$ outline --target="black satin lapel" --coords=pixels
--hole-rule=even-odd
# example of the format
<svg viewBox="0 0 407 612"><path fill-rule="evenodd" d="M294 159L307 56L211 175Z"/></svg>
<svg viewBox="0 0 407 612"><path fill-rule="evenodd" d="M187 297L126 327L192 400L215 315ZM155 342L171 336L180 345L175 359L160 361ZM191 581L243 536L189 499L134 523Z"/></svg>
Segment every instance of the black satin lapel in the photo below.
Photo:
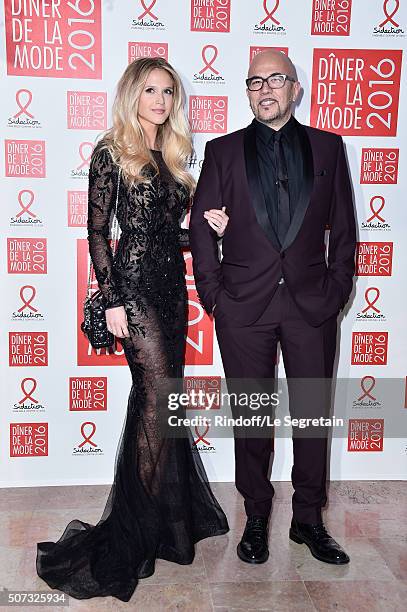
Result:
<svg viewBox="0 0 407 612"><path fill-rule="evenodd" d="M313 157L311 145L308 135L303 125L297 122L299 138L303 154L303 182L296 208L289 228L282 247L283 250L289 247L296 237L301 226L309 203L314 181L314 170Z"/></svg>
<svg viewBox="0 0 407 612"><path fill-rule="evenodd" d="M256 141L256 133L254 127L251 125L246 128L244 136L244 153L247 179L249 187L249 191L255 212L257 221L276 250L280 251L280 244L270 221L267 211L263 193L261 185L257 158Z"/></svg>

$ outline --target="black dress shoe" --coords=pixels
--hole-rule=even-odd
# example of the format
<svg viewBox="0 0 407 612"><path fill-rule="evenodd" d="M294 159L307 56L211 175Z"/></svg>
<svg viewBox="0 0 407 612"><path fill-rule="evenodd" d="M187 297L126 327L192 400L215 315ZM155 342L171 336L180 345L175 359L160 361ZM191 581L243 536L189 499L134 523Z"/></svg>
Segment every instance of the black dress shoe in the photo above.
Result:
<svg viewBox="0 0 407 612"><path fill-rule="evenodd" d="M305 543L310 550L312 555L319 560L327 563L336 564L345 564L349 562L350 558L337 542L328 534L323 523L312 524L300 523L293 518L292 521L289 534L290 539L299 544Z"/></svg>
<svg viewBox="0 0 407 612"><path fill-rule="evenodd" d="M268 536L267 529L268 517L258 516L249 516L247 520L243 536L237 547L237 553L239 558L244 562L258 564L266 562L269 556L268 543Z"/></svg>

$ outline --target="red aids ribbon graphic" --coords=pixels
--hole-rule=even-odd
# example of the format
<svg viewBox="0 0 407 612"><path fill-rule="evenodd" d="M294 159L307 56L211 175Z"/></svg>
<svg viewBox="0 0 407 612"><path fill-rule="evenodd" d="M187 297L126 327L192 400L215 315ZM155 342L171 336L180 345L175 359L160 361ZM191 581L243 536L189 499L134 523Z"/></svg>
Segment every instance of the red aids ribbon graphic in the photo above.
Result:
<svg viewBox="0 0 407 612"><path fill-rule="evenodd" d="M80 449L86 443L88 443L95 447L98 445L91 441L91 439L96 431L96 427L95 423L91 422L83 422L81 426L81 434L84 439L79 445L78 445ZM89 425L92 427L92 431L90 435L86 437L84 430L87 425Z"/></svg>
<svg viewBox="0 0 407 612"><path fill-rule="evenodd" d="M197 436L198 436L196 440L194 441L193 446L195 446L201 441L205 444L209 446L210 444L210 442L209 441L205 439L205 436L209 430L209 425L210 424L206 425L205 432L204 430L203 434L200 434L198 426L195 426L195 432Z"/></svg>
<svg viewBox="0 0 407 612"><path fill-rule="evenodd" d="M23 398L19 400L18 404L22 404L27 400L29 400L36 404L38 404L38 400L34 398L31 394L36 390L37 384L36 380L33 378L24 378L21 383L21 388L24 394ZM26 389L26 383L31 380L32 384L31 388L28 392Z"/></svg>
<svg viewBox="0 0 407 612"><path fill-rule="evenodd" d="M363 314L372 308L375 312L380 313L380 310L373 305L377 302L377 301L380 295L380 292L378 288L374 287L371 287L366 289L365 294L365 300L367 304L367 305L362 311ZM372 302L369 298L369 294L371 291L375 292L375 296Z"/></svg>
<svg viewBox="0 0 407 612"><path fill-rule="evenodd" d="M382 27L388 23L390 23L396 27L399 27L399 23L398 23L393 19L394 15L398 12L399 8L400 5L399 0L392 0L395 4L395 8L391 14L389 14L388 9L388 5L391 0L385 0L384 0L383 7L383 11L386 16L386 18L383 22L379 24L379 27Z"/></svg>
<svg viewBox="0 0 407 612"><path fill-rule="evenodd" d="M17 218L24 214L25 212L31 216L31 217L36 218L37 215L30 211L29 210L34 200L34 192L30 190L21 190L18 195L18 201L20 206L22 210L16 215L16 219ZM24 205L23 200L23 194L29 194L30 199L27 205Z"/></svg>
<svg viewBox="0 0 407 612"><path fill-rule="evenodd" d="M28 106L31 104L32 98L33 97L31 91L26 89L21 89L16 92L16 102L17 104L20 109L20 111L14 115L14 118L17 118L24 113L25 114L30 118L34 119L34 115L27 111ZM28 100L25 105L22 104L20 98L22 93L23 95L24 93L28 95Z"/></svg>
<svg viewBox="0 0 407 612"><path fill-rule="evenodd" d="M373 196L370 201L370 208L372 212L372 216L367 219L367 223L371 221L375 218L382 222L385 222L385 219L379 215L379 214L384 207L385 203L385 200L383 196ZM379 201L381 205L380 206L377 210L375 210L373 204L374 206L375 199Z"/></svg>
<svg viewBox="0 0 407 612"><path fill-rule="evenodd" d="M79 150L79 154L81 158L83 161L83 163L77 167L78 170L85 166L85 165L90 166L90 160L92 155L93 149L93 144L89 142L82 142L80 145ZM88 157L84 157L83 150L86 146L90 147L91 149L90 155Z"/></svg>
<svg viewBox="0 0 407 612"><path fill-rule="evenodd" d="M263 0L263 5L266 16L260 23L260 25L262 25L268 21L269 19L277 25L281 25L279 21L273 17L274 13L278 10L280 0L275 0L275 5L273 9L269 12L267 8L267 4L268 0Z"/></svg>
<svg viewBox="0 0 407 612"><path fill-rule="evenodd" d="M155 20L159 19L158 18L158 17L154 15L151 11L151 10L154 6L155 5L157 0L152 0L151 4L147 7L145 3L145 0L141 0L141 3L142 7L146 10L137 18L140 20L144 18L144 17L148 15Z"/></svg>
<svg viewBox="0 0 407 612"><path fill-rule="evenodd" d="M211 70L214 74L218 75L219 71L212 66L218 55L218 50L216 46L210 44L203 47L201 55L204 63L204 67L199 71L199 75L206 71ZM212 58L208 61L206 55L208 50L213 50Z"/></svg>
<svg viewBox="0 0 407 612"><path fill-rule="evenodd" d="M363 392L364 392L358 399L358 401L361 401L364 397L368 397L374 401L377 399L374 396L370 394L375 385L375 378L372 376L364 376L361 380L360 384ZM366 385L366 381L370 381L370 386L367 390Z"/></svg>
<svg viewBox="0 0 407 612"><path fill-rule="evenodd" d="M36 290L34 286L26 285L27 286L22 286L20 289L20 297L23 303L23 304L18 310L18 312L21 312L27 308L28 308L34 312L38 312L39 311L35 307L31 306L31 302L32 302L36 294ZM24 293L26 289L31 290L31 294L28 300L24 297Z"/></svg>

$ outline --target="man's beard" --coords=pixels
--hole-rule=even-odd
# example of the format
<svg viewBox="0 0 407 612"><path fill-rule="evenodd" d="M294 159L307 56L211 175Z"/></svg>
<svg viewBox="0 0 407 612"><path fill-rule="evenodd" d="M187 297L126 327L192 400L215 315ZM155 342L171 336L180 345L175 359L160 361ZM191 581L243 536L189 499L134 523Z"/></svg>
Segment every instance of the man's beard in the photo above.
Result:
<svg viewBox="0 0 407 612"><path fill-rule="evenodd" d="M277 100L275 103L277 108L274 113L270 115L268 110L263 113L261 106L257 105L256 109L257 113L253 111L255 115L256 119L260 121L265 124L271 124L279 121L283 119L289 111L289 106L283 110Z"/></svg>

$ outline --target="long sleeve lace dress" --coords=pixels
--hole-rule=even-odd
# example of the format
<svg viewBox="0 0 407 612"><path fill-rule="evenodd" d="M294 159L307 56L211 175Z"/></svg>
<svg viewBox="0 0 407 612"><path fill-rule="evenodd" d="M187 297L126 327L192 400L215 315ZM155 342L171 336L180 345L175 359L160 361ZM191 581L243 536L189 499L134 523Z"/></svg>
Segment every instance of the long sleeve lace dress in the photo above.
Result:
<svg viewBox="0 0 407 612"><path fill-rule="evenodd" d="M119 168L113 163L110 152L98 145L92 156L89 180L88 236L90 252L99 285L107 301L107 307L125 306L130 336L122 341L132 378L126 417L116 455L113 484L103 514L95 526L76 519L70 522L57 542L40 542L37 546L37 573L52 588L61 590L78 599L110 595L124 601L129 600L139 580L154 573L155 559L160 558L182 564L190 564L194 558L194 544L204 538L225 533L229 530L227 520L212 492L199 454L191 449L193 439L188 427L183 437L163 436L160 426L160 381L182 378L185 342L186 310L186 292L182 246L188 246L188 231L180 229L180 220L188 205L188 192L170 175L160 151L152 151L160 172L156 176L151 166L151 182L130 188L121 179L117 215L122 234L113 259L108 239L110 217L115 204Z"/></svg>

